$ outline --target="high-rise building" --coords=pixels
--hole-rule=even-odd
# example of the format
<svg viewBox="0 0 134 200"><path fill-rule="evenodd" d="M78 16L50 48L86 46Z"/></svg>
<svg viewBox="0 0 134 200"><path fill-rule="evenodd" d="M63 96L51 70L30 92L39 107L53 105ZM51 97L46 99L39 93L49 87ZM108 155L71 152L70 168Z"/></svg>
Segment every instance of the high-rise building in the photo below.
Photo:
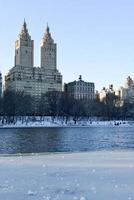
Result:
<svg viewBox="0 0 134 200"><path fill-rule="evenodd" d="M129 103L134 103L134 80L131 80L133 79L129 76L128 76L125 81L124 83L124 87L120 87L117 92L117 93L120 98L120 100L122 103L122 105L124 101L131 102Z"/></svg>
<svg viewBox="0 0 134 200"><path fill-rule="evenodd" d="M99 98L101 102L102 102L102 101L106 103L107 101L107 100L111 99L115 99L115 91L112 84L108 86L110 87L108 88L103 87L99 94Z"/></svg>
<svg viewBox="0 0 134 200"><path fill-rule="evenodd" d="M82 76L80 74L79 79L80 80L76 81L70 82L64 85L64 91L65 91L67 95L71 97L79 100L92 101L95 99L95 87L94 83L88 82L86 82L82 80Z"/></svg>
<svg viewBox="0 0 134 200"><path fill-rule="evenodd" d="M28 31L26 22L24 20L24 23L22 27L22 29L15 43L15 63L13 68L11 68L9 72L5 78L5 89L8 89L16 91L23 91L27 94L31 94L29 95L34 96L39 99L43 93L44 94L49 91L62 91L62 77L61 73L57 70L57 62L56 64L57 55L56 44L52 38L51 35L48 25L47 26L45 33L41 42L41 66L39 67L34 67L34 42L31 38Z"/></svg>
<svg viewBox="0 0 134 200"><path fill-rule="evenodd" d="M2 95L2 75L0 71L0 98Z"/></svg>
<svg viewBox="0 0 134 200"><path fill-rule="evenodd" d="M112 84L111 85L110 83L109 88L102 87L104 88L99 92L98 96L100 101L103 102L108 105L113 106L119 107L121 106L120 101L118 94L116 94L116 90L114 88Z"/></svg>

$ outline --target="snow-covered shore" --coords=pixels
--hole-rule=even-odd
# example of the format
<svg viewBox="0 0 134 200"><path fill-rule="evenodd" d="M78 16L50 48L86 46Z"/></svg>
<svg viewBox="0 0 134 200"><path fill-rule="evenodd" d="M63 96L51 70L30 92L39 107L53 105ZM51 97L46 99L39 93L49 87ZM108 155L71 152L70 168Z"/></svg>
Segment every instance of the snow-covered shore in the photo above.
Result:
<svg viewBox="0 0 134 200"><path fill-rule="evenodd" d="M134 121L108 121L90 120L80 120L74 121L73 119L69 119L66 124L66 120L60 119L62 118L57 118L53 119L52 117L46 117L40 120L39 117L36 117L34 120L30 119L26 119L22 121L22 120L17 119L16 121L12 122L5 122L4 120L4 124L1 119L0 122L0 128L17 128L40 127L129 127L134 127Z"/></svg>
<svg viewBox="0 0 134 200"><path fill-rule="evenodd" d="M81 153L63 154L39 154L23 156L24 155L12 156L0 156L0 199L4 200L74 200L120 200L134 200L134 152L124 152L126 151L118 152L111 152L103 151L101 152L87 152Z"/></svg>

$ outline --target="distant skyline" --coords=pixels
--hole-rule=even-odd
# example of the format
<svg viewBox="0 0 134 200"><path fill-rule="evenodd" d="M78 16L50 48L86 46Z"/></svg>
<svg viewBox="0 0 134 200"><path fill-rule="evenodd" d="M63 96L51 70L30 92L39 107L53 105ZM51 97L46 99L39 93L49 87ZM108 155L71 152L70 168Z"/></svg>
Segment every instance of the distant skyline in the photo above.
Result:
<svg viewBox="0 0 134 200"><path fill-rule="evenodd" d="M34 66L40 66L40 43L46 28L48 22L53 39L57 44L57 66L63 77L63 82L68 82L79 79L78 78L81 73L84 80L95 83L96 89L100 90L104 86L108 87L109 84L113 84L116 87L123 85L124 79L129 75L134 79L134 4L133 0L74 0L61 0L57 1L53 0L37 0L39 1L27 0L20 1L14 0L11 1L7 0L0 0L0 6L1 10L0 15L0 70L4 76L14 64L14 59L15 41L21 29L24 19L26 20L29 32L34 42Z"/></svg>

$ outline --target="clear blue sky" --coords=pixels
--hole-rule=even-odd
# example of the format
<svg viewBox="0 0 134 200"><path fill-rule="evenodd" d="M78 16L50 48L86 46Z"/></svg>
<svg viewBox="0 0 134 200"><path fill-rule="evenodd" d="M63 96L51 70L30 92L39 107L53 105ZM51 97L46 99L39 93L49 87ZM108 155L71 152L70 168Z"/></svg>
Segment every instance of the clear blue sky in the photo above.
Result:
<svg viewBox="0 0 134 200"><path fill-rule="evenodd" d="M94 82L97 90L112 83L116 86L121 86L127 75L131 75L134 79L134 4L134 0L25 0L21 1L15 0L0 0L0 69L5 75L14 63L14 45L17 35L20 31L24 19L25 17L29 30L29 32L34 40L35 44L35 66L40 66L40 41L43 35L47 21L48 23L53 37L58 46L58 68L63 75L63 81L66 82L72 81L78 78L79 74L82 74L84 80Z"/></svg>

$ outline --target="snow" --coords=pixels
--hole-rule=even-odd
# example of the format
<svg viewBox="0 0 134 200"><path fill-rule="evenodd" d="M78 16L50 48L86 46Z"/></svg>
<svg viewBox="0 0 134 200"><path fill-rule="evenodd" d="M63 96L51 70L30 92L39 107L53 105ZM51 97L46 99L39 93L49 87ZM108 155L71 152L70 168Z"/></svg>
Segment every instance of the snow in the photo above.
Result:
<svg viewBox="0 0 134 200"><path fill-rule="evenodd" d="M33 119L29 117L24 117L27 119L23 120L17 119L16 121L12 123L8 123L2 120L0 120L0 128L14 128L21 127L19 128L30 127L129 127L134 127L134 121L101 121L89 119L80 119L75 122L73 119L74 118L70 118L66 124L66 120L62 118L58 117L54 119L51 117L43 117L41 120L40 117L34 117L34 121Z"/></svg>
<svg viewBox="0 0 134 200"><path fill-rule="evenodd" d="M108 200L134 200L134 151L115 151L111 152L107 151L97 151L95 152L88 152L67 154L67 153L44 154L40 154L10 155L4 155L0 157L0 199L5 200Z"/></svg>

